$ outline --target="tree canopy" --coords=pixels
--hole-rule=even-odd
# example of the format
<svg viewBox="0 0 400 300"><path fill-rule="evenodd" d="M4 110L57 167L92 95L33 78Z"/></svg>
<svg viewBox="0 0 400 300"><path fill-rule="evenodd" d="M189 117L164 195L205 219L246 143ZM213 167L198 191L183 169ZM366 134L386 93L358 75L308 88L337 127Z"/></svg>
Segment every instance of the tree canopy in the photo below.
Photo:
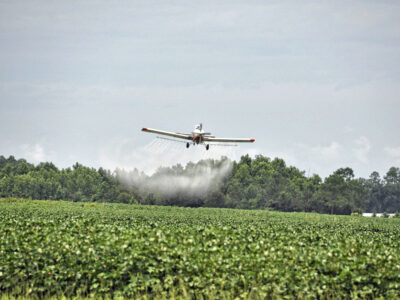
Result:
<svg viewBox="0 0 400 300"><path fill-rule="evenodd" d="M44 162L34 165L23 159L17 159L13 156L8 157L0 156L0 197L14 197L36 199L63 200L94 202L115 202L166 205L220 207L250 209L267 209L283 211L298 211L337 214L349 214L353 212L400 212L400 168L393 167L381 178L379 172L372 172L369 178L355 178L353 170L348 167L338 169L324 180L318 175L306 176L304 171L292 166L287 166L284 160L279 158L271 159L261 155L252 158L245 154L238 162L232 161L225 157L218 160L202 160L196 163L190 162L185 166L179 165L159 168L153 175L149 176L138 170L129 171L118 169L113 172L102 168L96 169L87 167L77 163L70 168L58 169L52 162Z"/></svg>

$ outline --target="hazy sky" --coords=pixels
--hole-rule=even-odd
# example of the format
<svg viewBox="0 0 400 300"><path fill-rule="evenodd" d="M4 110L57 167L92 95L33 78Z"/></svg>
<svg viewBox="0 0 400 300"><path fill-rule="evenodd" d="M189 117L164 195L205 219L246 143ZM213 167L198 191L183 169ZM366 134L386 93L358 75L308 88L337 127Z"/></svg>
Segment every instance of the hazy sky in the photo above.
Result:
<svg viewBox="0 0 400 300"><path fill-rule="evenodd" d="M0 1L0 154L25 158L34 163L48 159L61 167L71 166L76 161L94 167L137 167L147 170L163 165L225 154L237 159L243 153L279 157L307 172L327 176L340 167L352 166L357 176L367 177L374 169L384 174L390 166L400 166L400 1L357 1ZM253 137L256 143L227 150L213 149L205 155L204 148L187 150L184 145L155 141L153 136L140 132L142 126L182 132L189 131L197 122L203 122L205 130L222 137Z"/></svg>

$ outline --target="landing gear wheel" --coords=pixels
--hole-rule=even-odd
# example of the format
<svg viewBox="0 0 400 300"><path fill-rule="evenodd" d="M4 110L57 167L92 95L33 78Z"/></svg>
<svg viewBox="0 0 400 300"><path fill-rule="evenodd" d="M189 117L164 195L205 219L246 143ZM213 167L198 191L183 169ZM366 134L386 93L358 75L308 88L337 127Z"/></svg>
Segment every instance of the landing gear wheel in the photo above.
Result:
<svg viewBox="0 0 400 300"><path fill-rule="evenodd" d="M189 148L190 145L189 142L187 142L186 147L187 148Z"/></svg>
<svg viewBox="0 0 400 300"><path fill-rule="evenodd" d="M206 150L209 150L209 144L206 145Z"/></svg>

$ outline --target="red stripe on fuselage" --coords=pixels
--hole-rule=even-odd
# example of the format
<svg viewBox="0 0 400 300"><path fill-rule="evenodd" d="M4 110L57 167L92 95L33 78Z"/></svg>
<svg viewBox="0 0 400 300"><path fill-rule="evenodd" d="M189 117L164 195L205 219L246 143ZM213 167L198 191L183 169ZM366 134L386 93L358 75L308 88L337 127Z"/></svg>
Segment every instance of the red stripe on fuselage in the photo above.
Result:
<svg viewBox="0 0 400 300"><path fill-rule="evenodd" d="M197 144L202 143L204 141L204 137L201 135L195 135L195 133L192 137L193 142L195 142Z"/></svg>

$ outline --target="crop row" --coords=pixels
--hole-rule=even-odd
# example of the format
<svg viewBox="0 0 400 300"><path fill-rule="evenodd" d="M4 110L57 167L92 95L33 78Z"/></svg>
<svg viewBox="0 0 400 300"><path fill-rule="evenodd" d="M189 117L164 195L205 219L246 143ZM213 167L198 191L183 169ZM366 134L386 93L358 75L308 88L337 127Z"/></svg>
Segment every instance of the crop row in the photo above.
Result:
<svg viewBox="0 0 400 300"><path fill-rule="evenodd" d="M281 296L314 297L346 297L353 296L370 297L385 296L400 297L400 220L311 214L198 208L180 208L110 204L82 205L74 202L28 201L0 201L0 291L9 295L38 297L60 295L70 296L79 295L84 296L103 295L133 297L142 295L163 296L208 297L213 298L226 296L261 297Z"/></svg>

